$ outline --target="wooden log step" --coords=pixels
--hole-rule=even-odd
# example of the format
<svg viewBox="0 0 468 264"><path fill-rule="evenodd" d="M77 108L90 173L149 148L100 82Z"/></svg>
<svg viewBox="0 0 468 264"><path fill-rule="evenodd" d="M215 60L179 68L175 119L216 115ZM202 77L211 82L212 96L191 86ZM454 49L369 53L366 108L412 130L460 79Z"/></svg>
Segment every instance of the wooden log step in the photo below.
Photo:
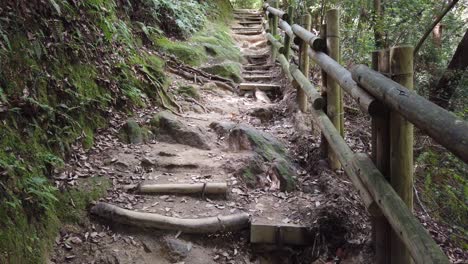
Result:
<svg viewBox="0 0 468 264"><path fill-rule="evenodd" d="M242 91L249 91L257 89L262 91L266 91L276 89L280 89L281 87L281 86L277 84L273 84L255 83L242 83L239 85L239 89Z"/></svg>
<svg viewBox="0 0 468 264"><path fill-rule="evenodd" d="M245 75L267 75L271 72L270 71L260 70L253 70L249 71L243 71L242 74Z"/></svg>
<svg viewBox="0 0 468 264"><path fill-rule="evenodd" d="M298 246L313 245L315 236L312 231L311 228L304 226L289 224L272 224L252 223L250 229L250 242L254 244L261 244L294 245Z"/></svg>
<svg viewBox="0 0 468 264"><path fill-rule="evenodd" d="M142 184L124 186L124 189L135 192L139 193L150 194L161 194L165 193L178 194L193 194L197 193L204 194L226 194L228 188L227 183L204 183L182 184L184 183L176 184L158 184L140 183Z"/></svg>
<svg viewBox="0 0 468 264"><path fill-rule="evenodd" d="M240 35L245 35L250 36L255 35L259 35L263 33L263 31L244 31L240 32L234 32L235 34Z"/></svg>
<svg viewBox="0 0 468 264"><path fill-rule="evenodd" d="M251 75L250 76L246 76L242 77L247 81L260 80L269 80L273 79L273 76L269 75Z"/></svg>
<svg viewBox="0 0 468 264"><path fill-rule="evenodd" d="M244 56L245 58L256 59L268 58L269 56L269 54L245 54Z"/></svg>
<svg viewBox="0 0 468 264"><path fill-rule="evenodd" d="M262 24L260 22L252 21L239 21L236 23L243 25L258 25Z"/></svg>
<svg viewBox="0 0 468 264"><path fill-rule="evenodd" d="M268 64L260 65L254 64L251 64L247 65L243 65L243 69L246 70L250 71L259 70L267 70L271 69L274 65Z"/></svg>
<svg viewBox="0 0 468 264"><path fill-rule="evenodd" d="M235 30L248 31L263 30L263 28L261 27L233 27L230 29Z"/></svg>

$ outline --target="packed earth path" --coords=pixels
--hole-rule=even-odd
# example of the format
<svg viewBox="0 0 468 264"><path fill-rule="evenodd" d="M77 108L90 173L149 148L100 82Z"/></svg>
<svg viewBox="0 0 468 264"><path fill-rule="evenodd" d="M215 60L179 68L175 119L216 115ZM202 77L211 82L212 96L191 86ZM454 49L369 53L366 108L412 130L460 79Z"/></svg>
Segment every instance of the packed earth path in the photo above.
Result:
<svg viewBox="0 0 468 264"><path fill-rule="evenodd" d="M294 89L284 81L280 68L272 61L264 32L262 14L252 10L237 10L231 32L245 59L243 66L243 81L238 87L238 91L231 91L212 83L200 85L173 74L172 79L196 88L200 98L179 98L178 102L184 111L180 114L153 107L141 110L130 121L120 114L115 114L110 127L96 136L95 146L89 151L77 149L65 170L56 176L57 183L83 184L79 178L100 176L110 180L106 196L90 205L88 217L78 226L63 226L50 258L51 263L253 263L369 263L369 223L367 214L343 171L329 172L327 163L320 155L320 135L313 127L309 118L296 110ZM359 148L362 142L354 143Z"/></svg>

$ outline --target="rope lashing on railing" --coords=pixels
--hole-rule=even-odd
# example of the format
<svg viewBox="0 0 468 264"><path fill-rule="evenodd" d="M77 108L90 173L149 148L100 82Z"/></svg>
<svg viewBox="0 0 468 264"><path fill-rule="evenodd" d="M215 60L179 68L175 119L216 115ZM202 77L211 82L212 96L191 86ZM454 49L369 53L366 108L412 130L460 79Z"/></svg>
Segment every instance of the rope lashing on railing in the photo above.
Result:
<svg viewBox="0 0 468 264"><path fill-rule="evenodd" d="M468 123L450 112L438 106L412 91L379 73L374 71L363 65L358 65L352 71L352 78L379 100L383 102L393 110L398 112L412 123L422 130L465 162L468 163Z"/></svg>

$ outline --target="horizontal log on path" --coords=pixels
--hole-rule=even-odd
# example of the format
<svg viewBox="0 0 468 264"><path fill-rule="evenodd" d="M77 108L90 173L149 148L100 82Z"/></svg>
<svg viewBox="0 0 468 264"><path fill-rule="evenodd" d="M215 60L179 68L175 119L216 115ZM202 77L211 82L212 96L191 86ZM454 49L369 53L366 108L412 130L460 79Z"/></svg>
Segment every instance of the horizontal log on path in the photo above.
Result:
<svg viewBox="0 0 468 264"><path fill-rule="evenodd" d="M145 183L134 185L130 185L124 186L124 188L138 193L153 194L161 193L184 194L204 193L205 194L226 194L228 187L227 183L213 183L198 183L186 184L182 183L178 184L155 184Z"/></svg>
<svg viewBox="0 0 468 264"><path fill-rule="evenodd" d="M304 246L309 245L313 245L314 241L315 235L309 227L297 225L289 224L282 224L252 223L250 227L250 243L267 244L287 245Z"/></svg>
<svg viewBox="0 0 468 264"><path fill-rule="evenodd" d="M256 64L250 64L248 65L244 65L242 66L244 70L267 70L271 69L274 65L268 64L264 64L260 65Z"/></svg>
<svg viewBox="0 0 468 264"><path fill-rule="evenodd" d="M262 102L268 104L272 103L271 102L270 98L269 98L265 92L258 89L256 89L254 94L256 99L258 100L256 101Z"/></svg>
<svg viewBox="0 0 468 264"><path fill-rule="evenodd" d="M303 73L302 73L296 65L292 64L289 66L290 72L291 74L296 81L299 86L307 95L310 100L312 105L314 109L323 109L325 105L325 101L323 97L320 95L316 89Z"/></svg>
<svg viewBox="0 0 468 264"><path fill-rule="evenodd" d="M235 231L244 229L249 227L250 221L250 215L246 213L241 213L229 215L221 215L212 217L193 219L187 219L171 217L150 213L137 212L121 208L117 206L106 203L99 202L90 209L92 214L113 222L137 227L150 228L179 231L191 234L206 234L224 231Z"/></svg>
<svg viewBox="0 0 468 264"><path fill-rule="evenodd" d="M248 75L243 77L246 81L259 80L270 80L274 78L273 76L269 75Z"/></svg>
<svg viewBox="0 0 468 264"><path fill-rule="evenodd" d="M252 70L248 71L243 71L242 73L245 75L266 75L271 73L270 71L260 70Z"/></svg>
<svg viewBox="0 0 468 264"><path fill-rule="evenodd" d="M425 132L439 143L452 152L466 163L468 163L468 122L467 122L412 91L379 73L374 71L363 65L358 65L352 71L352 78L356 81L371 94L380 100L394 111L396 111L417 127Z"/></svg>
<svg viewBox="0 0 468 264"><path fill-rule="evenodd" d="M382 103L368 93L355 82L352 77L351 73L337 62L331 58L326 54L322 52L315 51L309 47L308 52L309 57L316 63L331 77L336 81L337 81L344 91L348 93L353 99L357 101L361 109L368 114L372 115L380 113L385 109Z"/></svg>
<svg viewBox="0 0 468 264"><path fill-rule="evenodd" d="M358 175L371 194L383 213L397 235L409 250L414 260L417 264L439 264L450 263L448 259L440 248L435 242L392 187L389 183L375 166L370 158L365 154L356 154L353 161L353 168L358 171Z"/></svg>
<svg viewBox="0 0 468 264"><path fill-rule="evenodd" d="M240 91L249 91L257 89L264 91L272 90L276 89L280 89L281 87L280 85L274 84L253 83L252 83L241 83L239 86Z"/></svg>

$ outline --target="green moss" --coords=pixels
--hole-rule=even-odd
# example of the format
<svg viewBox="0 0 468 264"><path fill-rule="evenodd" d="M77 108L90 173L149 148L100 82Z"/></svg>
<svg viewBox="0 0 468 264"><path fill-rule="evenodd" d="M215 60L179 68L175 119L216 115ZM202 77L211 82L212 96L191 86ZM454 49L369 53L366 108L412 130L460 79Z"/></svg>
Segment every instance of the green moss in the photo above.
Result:
<svg viewBox="0 0 468 264"><path fill-rule="evenodd" d="M159 37L154 40L155 45L163 51L167 53L171 54L175 56L183 62L193 66L200 66L203 62L207 60L207 56L205 54L204 50L200 47L196 45L191 45L185 42L172 41L167 38L163 37Z"/></svg>
<svg viewBox="0 0 468 264"><path fill-rule="evenodd" d="M182 95L194 98L198 100L199 98L200 100L200 95L198 91L195 87L191 86L182 86L177 89L177 93L181 94Z"/></svg>
<svg viewBox="0 0 468 264"><path fill-rule="evenodd" d="M95 201L102 197L107 193L107 189L111 186L109 179L102 177L95 177L91 178L85 179L79 183L78 187L67 190L58 194L58 202L56 210L58 218L64 223L71 224L84 224L87 218L87 208L91 202Z"/></svg>
<svg viewBox="0 0 468 264"><path fill-rule="evenodd" d="M220 76L230 79L237 83L238 83L242 82L241 71L241 66L239 63L229 62L224 62L224 63L207 66L203 67L202 69L207 72Z"/></svg>
<svg viewBox="0 0 468 264"><path fill-rule="evenodd" d="M204 48L207 55L208 55L219 61L229 60L237 62L241 62L242 58L240 50L236 45L234 41L229 33L229 28L225 25L218 23L217 24L209 23L206 28L202 31L198 33L190 39L190 42L194 43Z"/></svg>

